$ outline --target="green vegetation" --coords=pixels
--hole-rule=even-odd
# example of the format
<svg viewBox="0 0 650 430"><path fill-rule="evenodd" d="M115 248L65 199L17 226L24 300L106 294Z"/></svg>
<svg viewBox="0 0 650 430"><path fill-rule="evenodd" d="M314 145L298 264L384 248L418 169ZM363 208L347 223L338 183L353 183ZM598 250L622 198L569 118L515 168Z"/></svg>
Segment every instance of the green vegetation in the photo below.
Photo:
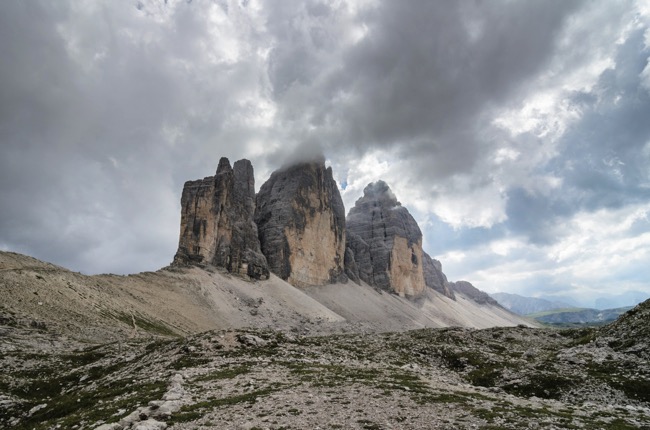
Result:
<svg viewBox="0 0 650 430"><path fill-rule="evenodd" d="M611 361L605 361L601 363L591 362L587 368L590 375L598 380L602 381L612 388L623 392L628 398L636 400L650 403L650 375L644 374L631 362L623 363ZM634 377L629 376L634 375Z"/></svg>
<svg viewBox="0 0 650 430"><path fill-rule="evenodd" d="M247 393L221 398L215 398L189 405L183 406L179 412L173 415L169 423L171 424L190 421L200 418L207 412L219 407L230 406L242 403L255 403L258 398L265 396L278 391L286 386L278 384L273 386L258 390L252 391Z"/></svg>
<svg viewBox="0 0 650 430"><path fill-rule="evenodd" d="M207 374L199 376L193 379L194 382L199 382L216 380L227 379L232 379L240 375L250 373L253 364L239 364L241 365L236 365L222 369L207 373Z"/></svg>
<svg viewBox="0 0 650 430"><path fill-rule="evenodd" d="M650 371L646 362L630 352L607 349L606 344L625 345L628 339L602 338L604 329L535 330L516 327L481 330L453 329L426 329L403 333L288 338L273 331L251 330L237 333L206 333L181 339L94 346L63 354L4 352L4 360L15 365L10 374L0 374L0 391L21 400L11 408L0 409L0 427L7 426L9 417L19 417L18 430L81 427L92 428L96 423L116 421L137 408L163 396L170 376L180 370L192 368L184 386L191 403L172 415L168 424L196 421L198 425L206 425L235 406L238 413L250 411L250 416L265 421L262 427L279 428L294 416L309 419L325 405L349 409L349 418L361 428L379 428L385 424L358 404L360 395L375 405L389 402L401 411L450 409L450 429L457 418L474 420L481 429L516 429L533 422L541 428L627 429L647 423L635 409L585 407L595 391L624 405L650 404ZM413 417L401 413L390 418L407 428ZM279 406L265 398L281 391ZM243 332L264 339L263 346L253 339L240 337ZM288 391L296 393L298 401L283 399ZM513 400L505 394L525 399L537 397L535 401ZM558 400L563 403L549 402L544 399Z"/></svg>
<svg viewBox="0 0 650 430"><path fill-rule="evenodd" d="M171 337L179 337L178 333L169 327L164 323L160 321L154 321L144 318L137 314L118 312L111 312L108 316L116 319L132 327L134 325L140 330L146 331L146 332L162 336Z"/></svg>
<svg viewBox="0 0 650 430"><path fill-rule="evenodd" d="M505 385L503 388L508 393L523 397L530 397L534 396L539 398L552 399L560 399L562 394L570 389L575 382L573 379L561 376L555 373L531 373L528 377L526 381L521 383Z"/></svg>
<svg viewBox="0 0 650 430"><path fill-rule="evenodd" d="M130 410L140 406L142 402L159 398L166 390L167 381L145 379L137 382L131 378L118 376L128 368L137 365L138 359L133 364L112 355L108 346L93 346L85 349L63 354L34 354L12 353L24 366L0 377L0 387L3 394L9 395L18 400L12 407L0 409L0 426L13 418L20 417L20 421L11 427L18 429L30 429L71 428L75 425L89 425L99 421L111 422L120 418L114 415L118 409Z"/></svg>
<svg viewBox="0 0 650 430"><path fill-rule="evenodd" d="M171 364L171 368L177 370L181 370L186 368L197 367L210 362L211 360L207 358L200 354L194 353L186 353L175 360Z"/></svg>

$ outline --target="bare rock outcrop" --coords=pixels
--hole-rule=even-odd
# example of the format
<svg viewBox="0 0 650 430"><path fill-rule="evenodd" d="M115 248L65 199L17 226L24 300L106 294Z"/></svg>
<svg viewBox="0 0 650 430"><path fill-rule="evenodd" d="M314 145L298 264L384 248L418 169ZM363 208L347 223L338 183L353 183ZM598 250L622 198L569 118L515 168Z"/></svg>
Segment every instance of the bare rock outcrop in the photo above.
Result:
<svg viewBox="0 0 650 430"><path fill-rule="evenodd" d="M431 288L440 293L452 299L455 299L455 295L449 284L446 276L442 271L442 266L440 261L432 258L425 252L423 252L424 276L427 287Z"/></svg>
<svg viewBox="0 0 650 430"><path fill-rule="evenodd" d="M483 291L480 290L473 286L470 282L464 281L457 281L455 282L450 282L449 285L452 290L458 293L463 294L475 302L479 304L486 304L495 306L502 307L499 303Z"/></svg>
<svg viewBox="0 0 650 430"><path fill-rule="evenodd" d="M336 183L333 178L331 168L325 168L324 160L302 163L274 172L259 190L255 215L262 251L267 258L270 270L281 278L296 286L322 285L347 280L344 271L345 245L345 213L343 203Z"/></svg>
<svg viewBox="0 0 650 430"><path fill-rule="evenodd" d="M364 190L364 195L358 199L346 218L348 237L347 245L354 256L359 278L372 286L406 296L418 296L423 292L426 285L425 281L421 230L406 208L401 205L385 182L378 181L368 185Z"/></svg>
<svg viewBox="0 0 650 430"><path fill-rule="evenodd" d="M371 285L375 285L370 282L373 278L372 261L370 255L370 245L358 235L346 228L346 232L345 271L348 278L357 283L363 281Z"/></svg>
<svg viewBox="0 0 650 430"><path fill-rule="evenodd" d="M178 250L174 258L174 264L209 264L225 268L230 272L256 279L267 279L269 275L268 264L260 248L257 227L254 221L255 197L253 168L249 160L238 160L232 168L229 161L225 156L220 161L215 176L207 177L201 180L189 181L185 183L181 200L181 226Z"/></svg>

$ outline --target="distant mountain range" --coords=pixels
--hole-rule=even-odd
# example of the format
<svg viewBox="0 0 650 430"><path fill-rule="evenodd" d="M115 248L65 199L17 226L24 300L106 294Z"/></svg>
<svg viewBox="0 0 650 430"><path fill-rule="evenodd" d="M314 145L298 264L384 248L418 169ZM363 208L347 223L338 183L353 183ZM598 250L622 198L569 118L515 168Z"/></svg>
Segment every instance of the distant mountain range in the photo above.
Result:
<svg viewBox="0 0 650 430"><path fill-rule="evenodd" d="M540 298L527 297L515 294L505 293L494 293L489 295L507 309L519 315L526 315L558 309L565 308L571 308L575 306L566 302L558 301L552 301Z"/></svg>
<svg viewBox="0 0 650 430"><path fill-rule="evenodd" d="M614 321L620 316L633 307L622 307L620 308L600 310L588 308L569 308L546 311L528 315L527 316L545 324L560 325L595 325L602 324Z"/></svg>
<svg viewBox="0 0 650 430"><path fill-rule="evenodd" d="M527 297L515 294L505 293L495 293L490 295L500 304L507 309L520 315L534 319L543 324L562 325L595 325L610 322L616 320L619 316L633 307L629 306L607 309L579 308L565 302L555 301L539 298Z"/></svg>

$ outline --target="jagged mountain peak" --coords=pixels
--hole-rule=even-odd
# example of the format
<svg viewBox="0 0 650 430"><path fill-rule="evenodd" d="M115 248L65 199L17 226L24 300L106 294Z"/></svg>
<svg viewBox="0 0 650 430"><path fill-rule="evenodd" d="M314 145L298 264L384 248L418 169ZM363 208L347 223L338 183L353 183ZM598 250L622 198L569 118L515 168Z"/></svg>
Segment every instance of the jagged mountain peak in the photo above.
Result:
<svg viewBox="0 0 650 430"><path fill-rule="evenodd" d="M455 297L447 282L446 276L442 273L440 263L432 259L422 248L422 233L417 223L407 209L403 207L386 182L380 180L366 185L363 195L350 210L346 219L347 227L347 246L346 261L348 276L354 280L358 279L378 288L411 297L416 297L424 293L425 287L429 287L450 298Z"/></svg>
<svg viewBox="0 0 650 430"><path fill-rule="evenodd" d="M356 283L364 282L376 288L412 298L421 297L428 287L452 299L455 294L442 270L440 262L431 258L422 248L422 231L406 207L402 206L388 184L382 180L370 183L345 218L345 210L331 167L326 167L323 155L288 164L273 172L255 196L252 164L247 160L238 160L232 168L227 158L221 158L215 176L185 183L183 194L179 248L174 260L175 264L211 265L225 268L232 273L255 279L266 279L271 271L292 285L302 287L342 282L352 279Z"/></svg>
<svg viewBox="0 0 650 430"><path fill-rule="evenodd" d="M397 199L397 198L386 182L382 180L378 180L378 181L370 183L365 187L363 196L359 198L351 210L359 210L363 207L364 203L378 204L384 207L392 207L401 206L401 204Z"/></svg>

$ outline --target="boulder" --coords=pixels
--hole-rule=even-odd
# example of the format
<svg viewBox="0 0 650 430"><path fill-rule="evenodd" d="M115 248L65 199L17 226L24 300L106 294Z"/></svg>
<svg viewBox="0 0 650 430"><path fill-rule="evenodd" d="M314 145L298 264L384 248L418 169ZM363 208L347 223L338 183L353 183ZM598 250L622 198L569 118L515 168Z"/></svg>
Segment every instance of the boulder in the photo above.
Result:
<svg viewBox="0 0 650 430"><path fill-rule="evenodd" d="M347 280L344 272L345 244L345 214L342 200L336 183L333 178L331 168L325 168L324 159L295 165L277 171L262 185L257 196L255 218L258 227L261 249L267 260L271 271L294 286L322 285Z"/></svg>
<svg viewBox="0 0 650 430"><path fill-rule="evenodd" d="M164 430L167 428L167 424L163 422L158 421L154 419L150 419L134 424L133 429L136 430Z"/></svg>
<svg viewBox="0 0 650 430"><path fill-rule="evenodd" d="M257 227L254 221L255 205L255 196L253 168L249 160L238 160L232 169L228 158L221 158L217 170L216 175L199 180L185 182L181 200L181 226L178 250L174 258L174 264L207 264L225 268L230 272L255 279L267 279L269 275L268 264L260 249Z"/></svg>

